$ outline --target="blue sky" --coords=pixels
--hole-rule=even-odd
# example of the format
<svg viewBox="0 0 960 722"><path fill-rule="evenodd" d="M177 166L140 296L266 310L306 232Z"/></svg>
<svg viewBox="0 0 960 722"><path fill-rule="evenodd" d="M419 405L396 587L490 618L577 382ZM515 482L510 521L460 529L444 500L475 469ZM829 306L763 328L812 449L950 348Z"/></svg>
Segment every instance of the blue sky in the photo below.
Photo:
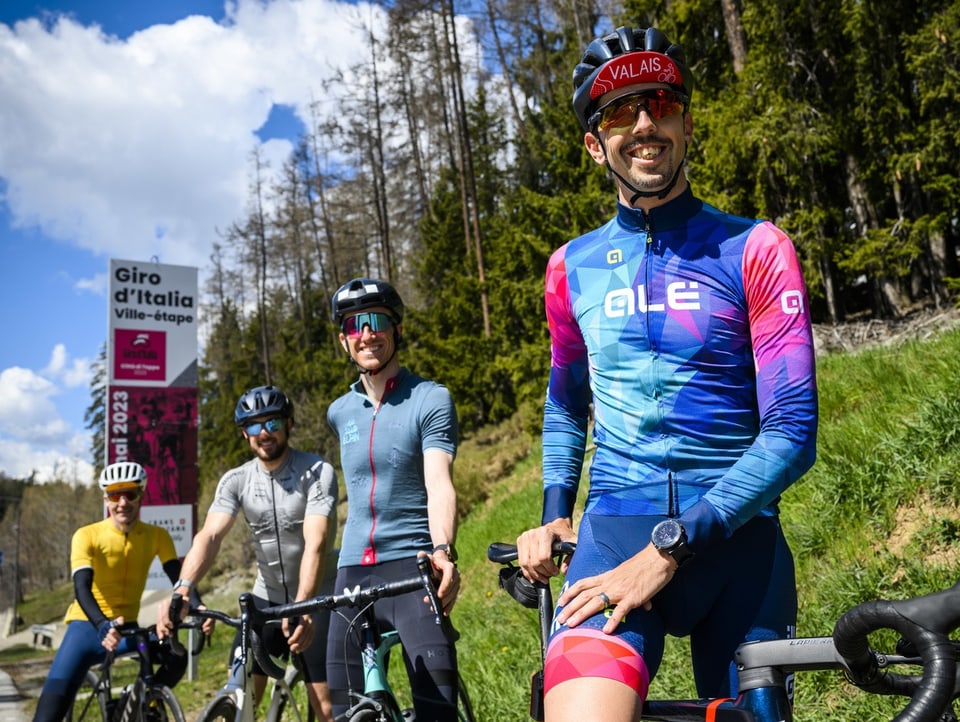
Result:
<svg viewBox="0 0 960 722"><path fill-rule="evenodd" d="M250 154L256 145L273 168L279 169L307 115L307 107L333 69L360 62L366 52L357 20L377 26L383 20L376 6L326 0L237 0L226 3L209 0L80 0L44 1L0 0L0 244L5 270L0 296L5 312L5 339L0 345L0 472L19 478L36 471L36 478L91 482L90 438L82 420L89 402L89 367L107 337L106 273L110 257L199 267L201 288L216 231L244 217Z"/></svg>

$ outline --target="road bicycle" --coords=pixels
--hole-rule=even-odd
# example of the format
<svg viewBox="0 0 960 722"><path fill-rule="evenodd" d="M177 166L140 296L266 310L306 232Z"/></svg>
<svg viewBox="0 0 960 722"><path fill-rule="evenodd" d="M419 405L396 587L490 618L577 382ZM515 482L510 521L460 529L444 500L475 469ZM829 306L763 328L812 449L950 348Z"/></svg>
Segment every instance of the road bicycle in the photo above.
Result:
<svg viewBox="0 0 960 722"><path fill-rule="evenodd" d="M951 588L923 596L898 601L876 600L857 605L843 614L836 623L832 636L751 642L740 645L734 654L738 670L739 692L736 698L685 700L646 700L642 715L643 722L793 722L793 710L788 690L794 671L840 670L851 684L870 693L909 697L909 701L893 722L958 722L952 703L960 697L960 643L948 637L960 627L960 581ZM542 668L553 619L553 602L550 584L529 582L513 562L517 560L517 545L496 542L488 547L488 559L500 565L500 586L525 607L539 610L541 667L534 675L531 687L530 718L543 721L543 685ZM872 649L867 635L885 629L895 631L900 637L892 654ZM554 556L559 560L575 552L575 544L565 542L554 546ZM922 676L893 671L910 667L922 667Z"/></svg>
<svg viewBox="0 0 960 722"><path fill-rule="evenodd" d="M191 609L188 619L199 625L203 619L213 619L235 629L241 630L240 646L231 662L231 673L228 681L198 715L196 722L255 722L257 707L254 689L253 671L255 658L270 679L267 695L267 707L265 719L269 722L312 722L317 719L309 701L303 676L296 656L273 657L262 640L267 627L281 624L282 618L267 618L255 607L253 594L245 593L239 596L240 615L235 617L220 611L208 609ZM174 594L170 611L170 619L179 620L183 598ZM175 625L174 640L178 630L184 628L184 622Z"/></svg>
<svg viewBox="0 0 960 722"><path fill-rule="evenodd" d="M92 669L87 671L84 681L66 717L67 722L93 722L98 719L107 722L185 722L185 716L175 695L168 687L155 682L153 669L154 659L150 644L170 644L170 654L185 655L187 651L177 643L150 641L155 634L155 625L144 628L132 623L115 627L122 637L134 639L134 649L120 654L109 651L96 672ZM138 671L133 681L125 686L118 697L114 697L112 688L115 662L125 658L136 658L139 665Z"/></svg>
<svg viewBox="0 0 960 722"><path fill-rule="evenodd" d="M196 613L223 621L229 625L247 630L242 636L240 656L246 660L254 657L264 673L279 682L288 672L267 653L260 631L265 624L326 609L334 611L349 607L361 610L353 621L360 638L363 667L363 689L349 691L351 706L336 722L414 722L413 710L402 709L388 680L388 652L400 642L397 631L381 632L374 613L374 604L380 599L423 590L429 599L436 623L441 624L441 608L431 577L431 564L428 556L422 555L417 560L418 574L405 579L346 590L341 595L322 595L307 600L257 609L250 595L240 595L240 618L235 618L208 610ZM199 718L197 722L212 722L216 720L251 722L252 716L230 716L230 711L238 709L231 697L221 694ZM462 677L459 686L458 714L461 722L476 722ZM219 703L222 698L226 700L221 714ZM268 722L279 720L268 713Z"/></svg>

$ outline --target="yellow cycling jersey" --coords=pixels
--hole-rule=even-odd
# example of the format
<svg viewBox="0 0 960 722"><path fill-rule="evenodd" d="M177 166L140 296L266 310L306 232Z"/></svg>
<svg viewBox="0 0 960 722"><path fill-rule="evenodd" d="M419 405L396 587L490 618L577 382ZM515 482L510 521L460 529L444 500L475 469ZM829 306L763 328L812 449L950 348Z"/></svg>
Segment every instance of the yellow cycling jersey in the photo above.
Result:
<svg viewBox="0 0 960 722"><path fill-rule="evenodd" d="M162 564L177 557L173 542L168 532L161 527L140 521L135 524L130 532L121 532L109 518L80 528L73 534L71 550L71 576L81 569L93 569L92 593L103 613L111 620L121 616L127 621L135 621L139 612L140 603L151 563L158 556ZM88 619L75 599L66 612L64 622Z"/></svg>

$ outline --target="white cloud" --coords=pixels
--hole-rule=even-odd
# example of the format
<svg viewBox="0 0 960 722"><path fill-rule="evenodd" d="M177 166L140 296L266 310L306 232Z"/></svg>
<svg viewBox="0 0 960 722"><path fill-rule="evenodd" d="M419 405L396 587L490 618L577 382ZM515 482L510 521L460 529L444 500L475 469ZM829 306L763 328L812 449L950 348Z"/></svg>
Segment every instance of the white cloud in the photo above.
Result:
<svg viewBox="0 0 960 722"><path fill-rule="evenodd" d="M61 380L66 387L73 388L83 386L89 386L92 375L90 360L85 358L69 359L64 344L58 344L54 347L48 366L40 372L42 376Z"/></svg>
<svg viewBox="0 0 960 722"><path fill-rule="evenodd" d="M91 293L98 296L102 296L106 294L108 287L108 278L106 273L101 273L89 278L81 278L73 283L73 288L78 291Z"/></svg>
<svg viewBox="0 0 960 722"><path fill-rule="evenodd" d="M8 439L0 435L0 467L7 476L18 479L25 479L33 476L34 480L41 483L56 480L61 480L79 484L89 485L94 482L92 465L78 455L70 456L54 449L40 448L29 442Z"/></svg>
<svg viewBox="0 0 960 722"><path fill-rule="evenodd" d="M61 384L69 388L90 386L89 360L72 359L62 344L58 344L51 353L49 364L40 372L16 366L0 370L0 469L12 478L26 478L32 475L41 482L58 479L88 483L92 480L92 467L88 460L91 435L86 431L78 432L60 415L54 400L62 394Z"/></svg>
<svg viewBox="0 0 960 722"><path fill-rule="evenodd" d="M121 40L63 17L48 25L32 19L0 28L0 154L0 174L7 182L6 200L15 226L35 226L46 234L109 257L148 258L155 256L163 263L205 266L217 232L243 216L247 195L250 153L259 144L254 131L264 124L274 103L290 104L306 121L310 102L322 94L321 82L331 76L334 69L367 60L368 50L359 19L376 26L382 23L383 11L374 6L316 0L238 1L221 25L204 16L192 16L172 24L152 26ZM261 149L276 170L292 148L286 141L272 140Z"/></svg>
<svg viewBox="0 0 960 722"><path fill-rule="evenodd" d="M0 434L19 440L30 440L39 443L46 443L65 440L69 435L68 425L58 415L52 397L59 393L57 386L47 379L30 370L18 367L12 367L0 371Z"/></svg>

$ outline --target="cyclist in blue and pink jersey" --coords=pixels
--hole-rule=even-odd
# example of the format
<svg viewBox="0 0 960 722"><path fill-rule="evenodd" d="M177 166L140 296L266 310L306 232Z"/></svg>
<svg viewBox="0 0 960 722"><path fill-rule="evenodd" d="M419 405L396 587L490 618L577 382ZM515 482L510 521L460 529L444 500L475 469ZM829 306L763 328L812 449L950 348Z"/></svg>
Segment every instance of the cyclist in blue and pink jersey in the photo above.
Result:
<svg viewBox="0 0 960 722"><path fill-rule="evenodd" d="M400 638L417 720L436 722L457 722L458 672L454 629L448 617L459 592L460 578L455 562L456 494L451 475L458 442L458 422L453 401L446 387L417 375L401 365L397 354L402 342L403 303L394 286L382 280L357 278L341 286L332 300L332 317L341 330L339 340L360 374L357 382L328 408L327 420L340 441L341 462L349 507L341 544L336 589L346 589L416 576L418 553L430 553L444 615L439 626L421 589L376 603L375 612L381 631L396 630ZM349 690L362 692L364 680L359 643L345 614L331 616L326 665L336 719L350 707Z"/></svg>
<svg viewBox="0 0 960 722"><path fill-rule="evenodd" d="M769 222L735 217L695 198L682 169L695 124L689 111L693 80L680 49L655 28L621 28L590 43L574 72L574 107L589 155L615 178L619 203L616 218L556 250L547 266L545 303L553 348L543 433L543 524L518 538L521 565L528 579L541 580L566 572L545 666L546 722L638 720L648 687L660 664L666 635L689 636L698 693L709 698L736 694L733 652L742 641L790 637L795 631L797 604L793 560L778 521L777 500L815 461L817 421L815 366L807 293L795 249L785 233ZM590 487L579 528L574 531L573 515L592 412L595 450L590 467ZM550 545L557 540L577 540L576 554L559 568L551 559Z"/></svg>

